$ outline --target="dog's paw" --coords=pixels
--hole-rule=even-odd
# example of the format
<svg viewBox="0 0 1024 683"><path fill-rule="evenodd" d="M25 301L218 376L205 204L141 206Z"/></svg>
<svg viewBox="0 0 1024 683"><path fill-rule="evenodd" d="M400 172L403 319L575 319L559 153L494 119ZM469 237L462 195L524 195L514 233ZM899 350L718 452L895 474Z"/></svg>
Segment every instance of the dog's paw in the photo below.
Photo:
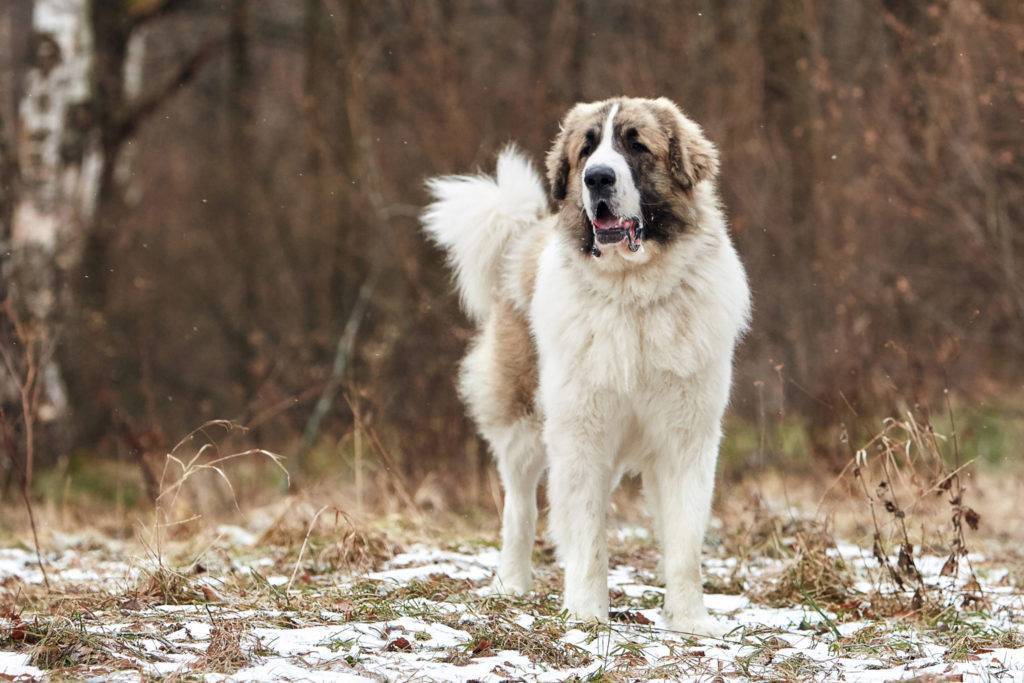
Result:
<svg viewBox="0 0 1024 683"><path fill-rule="evenodd" d="M685 635L714 638L721 638L731 631L732 627L727 623L715 619L706 614L698 617L678 618L668 618L669 629Z"/></svg>
<svg viewBox="0 0 1024 683"><path fill-rule="evenodd" d="M532 580L519 577L514 577L504 578L499 575L484 589L483 594L491 596L520 596L530 592L532 585Z"/></svg>
<svg viewBox="0 0 1024 683"><path fill-rule="evenodd" d="M588 624L605 624L609 623L609 616L607 612L602 613L598 611L586 610L574 610L566 608L566 613L570 622L577 622L583 625Z"/></svg>
<svg viewBox="0 0 1024 683"><path fill-rule="evenodd" d="M563 600L563 609L569 620L577 622L608 623L609 619L609 609L607 601L600 600L600 596L593 596L585 594L581 591L568 590Z"/></svg>

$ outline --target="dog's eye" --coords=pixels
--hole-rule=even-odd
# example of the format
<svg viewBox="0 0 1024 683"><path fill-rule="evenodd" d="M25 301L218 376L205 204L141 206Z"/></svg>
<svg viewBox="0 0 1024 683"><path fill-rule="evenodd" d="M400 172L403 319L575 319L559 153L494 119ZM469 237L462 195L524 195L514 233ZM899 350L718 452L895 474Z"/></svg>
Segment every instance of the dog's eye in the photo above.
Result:
<svg viewBox="0 0 1024 683"><path fill-rule="evenodd" d="M637 140L633 140L631 144L633 151L640 153L646 153L650 150L642 143Z"/></svg>
<svg viewBox="0 0 1024 683"><path fill-rule="evenodd" d="M590 143L586 143L581 150L580 155L581 160L587 157L591 153L592 147Z"/></svg>

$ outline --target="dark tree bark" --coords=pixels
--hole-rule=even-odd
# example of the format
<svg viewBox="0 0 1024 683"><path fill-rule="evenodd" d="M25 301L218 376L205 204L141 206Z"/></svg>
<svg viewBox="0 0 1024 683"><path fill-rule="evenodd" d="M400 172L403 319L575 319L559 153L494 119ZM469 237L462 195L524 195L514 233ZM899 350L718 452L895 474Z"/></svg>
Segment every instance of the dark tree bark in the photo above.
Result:
<svg viewBox="0 0 1024 683"><path fill-rule="evenodd" d="M77 30L89 37L90 52L82 56L80 100L69 105L69 129L75 133L74 144L62 146L62 156L85 168L91 177L79 184L91 194L76 199L75 234L66 240L65 276L59 296L63 309L59 317L69 340L58 345L56 357L62 366L75 371L65 373L69 403L76 412L70 437L77 444L89 446L112 434L114 405L113 388L119 374L138 374L131 361L118 367L117 359L125 354L117 339L125 333L111 326L109 300L114 244L124 232L125 184L131 159L125 149L141 124L195 77L200 67L214 55L220 43L204 44L180 63L168 79L154 86L143 87L142 64L146 22L188 5L188 0L166 0L148 5L154 12L139 14L135 3L76 1L83 24Z"/></svg>
<svg viewBox="0 0 1024 683"><path fill-rule="evenodd" d="M825 294L818 252L818 233L821 228L816 223L817 183L820 153L815 124L819 116L811 74L814 57L811 40L811 20L804 0L764 0L760 19L759 46L764 65L764 119L771 136L778 169L785 171L784 192L778 199L786 224L775 226L778 267L788 273L782 310L784 315L780 337L785 338L783 374L791 384L787 389L787 400L818 417L829 402L827 397L819 394L819 387L830 387L828 380L817 376L813 360L819 356L820 332L826 311L821 306Z"/></svg>

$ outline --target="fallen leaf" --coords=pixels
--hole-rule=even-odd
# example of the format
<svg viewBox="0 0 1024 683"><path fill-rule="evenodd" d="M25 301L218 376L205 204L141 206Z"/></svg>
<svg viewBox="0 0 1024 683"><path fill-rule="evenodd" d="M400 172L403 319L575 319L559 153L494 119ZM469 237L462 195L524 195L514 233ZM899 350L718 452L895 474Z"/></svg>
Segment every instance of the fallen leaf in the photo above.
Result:
<svg viewBox="0 0 1024 683"><path fill-rule="evenodd" d="M616 621L626 623L644 625L652 625L654 622L641 612L628 610L620 610L612 613L612 618Z"/></svg>
<svg viewBox="0 0 1024 683"><path fill-rule="evenodd" d="M208 602L214 602L216 603L223 602L223 597L219 595L219 593L211 587L206 585L202 585L201 589L205 599Z"/></svg>
<svg viewBox="0 0 1024 683"><path fill-rule="evenodd" d="M409 651L412 649L412 645L410 641L404 637L399 637L387 643L385 650L388 651Z"/></svg>
<svg viewBox="0 0 1024 683"><path fill-rule="evenodd" d="M980 522L980 515L976 511L971 508L966 508L964 512L964 519L970 528L975 531L977 530Z"/></svg>

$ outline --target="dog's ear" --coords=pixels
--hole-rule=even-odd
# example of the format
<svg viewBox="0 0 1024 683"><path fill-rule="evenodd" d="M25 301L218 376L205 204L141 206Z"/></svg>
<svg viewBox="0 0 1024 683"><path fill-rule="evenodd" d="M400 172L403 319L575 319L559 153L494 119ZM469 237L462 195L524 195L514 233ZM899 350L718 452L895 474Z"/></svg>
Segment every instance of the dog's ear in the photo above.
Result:
<svg viewBox="0 0 1024 683"><path fill-rule="evenodd" d="M546 165L551 197L556 204L564 200L567 195L570 166L566 149L568 134L563 120L560 130L546 156Z"/></svg>
<svg viewBox="0 0 1024 683"><path fill-rule="evenodd" d="M700 126L684 115L674 103L666 98L659 98L658 102L667 116L670 142L669 147L669 168L676 181L683 189L688 191L701 181L715 179L719 170L719 155L716 147L704 134Z"/></svg>
<svg viewBox="0 0 1024 683"><path fill-rule="evenodd" d="M568 151L569 139L569 131L573 128L570 124L580 108L579 104L567 112L564 117L558 125L558 133L552 143L546 159L548 171L548 183L551 188L551 199L557 204L565 199L569 189L569 155Z"/></svg>

